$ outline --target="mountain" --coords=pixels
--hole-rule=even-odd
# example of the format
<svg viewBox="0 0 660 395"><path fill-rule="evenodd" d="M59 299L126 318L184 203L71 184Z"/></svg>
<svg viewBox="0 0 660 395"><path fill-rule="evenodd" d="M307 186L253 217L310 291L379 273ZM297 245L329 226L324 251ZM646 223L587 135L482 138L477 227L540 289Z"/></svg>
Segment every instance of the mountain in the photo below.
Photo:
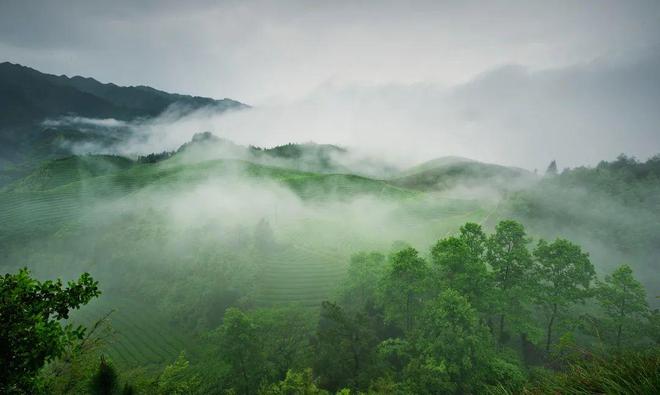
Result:
<svg viewBox="0 0 660 395"><path fill-rule="evenodd" d="M449 190L455 187L481 187L492 188L502 191L513 189L517 189L535 178L533 174L526 170L518 168L480 162L465 158L457 157L442 157L421 164L406 170L400 173L389 180L391 184L406 188L427 191Z"/></svg>
<svg viewBox="0 0 660 395"><path fill-rule="evenodd" d="M71 77L46 74L22 65L5 62L0 64L0 168L18 163L43 159L58 153L34 151L33 146L42 145L44 140L59 132L61 140L68 135L60 130L51 130L50 136L43 136L43 121L67 116L128 121L138 118L147 118L157 116L172 105L191 110L209 106L221 111L246 108L245 104L229 99L216 100L209 98L169 93L145 86L122 87L111 83L102 83L94 79L77 76ZM70 130L71 134L75 135L77 130Z"/></svg>

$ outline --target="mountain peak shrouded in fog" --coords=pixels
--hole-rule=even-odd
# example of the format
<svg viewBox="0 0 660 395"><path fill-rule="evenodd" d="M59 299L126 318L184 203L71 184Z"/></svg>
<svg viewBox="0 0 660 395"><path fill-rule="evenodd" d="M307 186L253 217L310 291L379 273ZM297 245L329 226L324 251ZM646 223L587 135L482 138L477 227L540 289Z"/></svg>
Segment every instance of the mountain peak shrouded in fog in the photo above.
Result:
<svg viewBox="0 0 660 395"><path fill-rule="evenodd" d="M107 146L111 140L116 142L128 138L127 123L153 118L169 111L175 111L180 115L203 109L216 113L249 108L245 104L229 99L215 99L170 93L144 86L123 87L110 83L102 83L92 78L59 76L43 73L31 68L13 63L5 62L0 64L0 162L19 163L40 159L67 150L66 146L87 145L86 150L96 151L95 146Z"/></svg>

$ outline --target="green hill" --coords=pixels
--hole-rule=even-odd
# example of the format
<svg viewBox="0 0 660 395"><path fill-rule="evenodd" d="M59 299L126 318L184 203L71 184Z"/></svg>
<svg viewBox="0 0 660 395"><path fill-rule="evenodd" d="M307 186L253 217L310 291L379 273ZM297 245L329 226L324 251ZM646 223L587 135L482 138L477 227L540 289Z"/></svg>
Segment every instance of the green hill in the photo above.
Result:
<svg viewBox="0 0 660 395"><path fill-rule="evenodd" d="M389 180L394 185L406 188L427 191L438 190L447 190L458 186L469 187L490 187L499 190L505 190L516 187L533 179L533 174L523 169L483 163L460 157L445 157L423 163L405 171Z"/></svg>

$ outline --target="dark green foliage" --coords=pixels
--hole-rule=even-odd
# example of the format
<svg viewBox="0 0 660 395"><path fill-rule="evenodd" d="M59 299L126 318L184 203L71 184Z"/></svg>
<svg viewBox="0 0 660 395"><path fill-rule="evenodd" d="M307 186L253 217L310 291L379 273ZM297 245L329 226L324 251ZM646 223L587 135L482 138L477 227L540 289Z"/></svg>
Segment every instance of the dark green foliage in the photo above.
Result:
<svg viewBox="0 0 660 395"><path fill-rule="evenodd" d="M220 330L220 341L219 348L222 358L231 368L227 378L228 382L237 394L248 395L255 393L259 387L265 375L265 358L261 345L261 340L258 336L257 328L252 319L238 309L230 308L225 312L223 324Z"/></svg>
<svg viewBox="0 0 660 395"><path fill-rule="evenodd" d="M435 281L458 291L467 298L471 305L475 307L481 312L486 312L491 297L488 293L490 286L484 256L486 245L486 237L479 225L468 223L461 230L460 236L440 240L431 248L431 256L435 272Z"/></svg>
<svg viewBox="0 0 660 395"><path fill-rule="evenodd" d="M118 375L113 365L102 356L101 357L97 370L91 379L90 386L90 393L96 395L111 395L116 393L119 387L118 379Z"/></svg>
<svg viewBox="0 0 660 395"><path fill-rule="evenodd" d="M535 279L529 276L532 265L532 258L526 246L529 242L523 225L514 221L508 220L500 222L496 227L495 232L489 238L486 259L492 270L491 277L493 282L494 310L497 314L496 323L498 340L500 344L504 343L509 336L505 325L508 318L515 329L524 327L523 321L526 317L525 295Z"/></svg>
<svg viewBox="0 0 660 395"><path fill-rule="evenodd" d="M143 156L138 156L137 162L140 163L155 163L168 159L174 155L174 152L170 151L162 151L164 152L156 153L151 153L147 155Z"/></svg>
<svg viewBox="0 0 660 395"><path fill-rule="evenodd" d="M285 378L279 382L270 385L267 389L260 391L260 395L323 395L328 394L328 392L318 388L314 381L311 369L306 369L300 372L291 370L287 371Z"/></svg>
<svg viewBox="0 0 660 395"><path fill-rule="evenodd" d="M300 371L312 365L311 337L313 330L313 323L308 311L295 307L261 308L245 312L235 308L229 308L225 313L222 326L211 334L208 340L209 354L208 358L221 360L225 365L214 376L214 386L232 390L239 394L253 394L264 385L285 379L288 369Z"/></svg>
<svg viewBox="0 0 660 395"><path fill-rule="evenodd" d="M420 257L414 248L406 248L395 253L391 256L388 268L381 282L382 301L386 320L396 324L402 330L408 332L412 331L421 309L423 297L426 292L425 286L428 267L424 259Z"/></svg>
<svg viewBox="0 0 660 395"><path fill-rule="evenodd" d="M590 286L595 277L595 270L589 259L588 254L582 252L580 247L564 239L558 239L552 243L540 240L534 252L536 263L534 267L534 275L538 279L537 304L541 306L547 316L546 339L546 352L549 352L552 339L552 332L557 319L572 305L583 300L589 296Z"/></svg>
<svg viewBox="0 0 660 395"><path fill-rule="evenodd" d="M311 314L303 308L290 306L266 309L258 309L250 312L250 316L256 326L261 349L264 354L268 380L283 379L290 369L302 370L311 365L310 355L312 351L311 336L314 324Z"/></svg>
<svg viewBox="0 0 660 395"><path fill-rule="evenodd" d="M639 339L639 332L644 330L643 322L648 317L649 309L644 288L633 276L632 269L627 265L622 265L610 275L606 276L604 282L599 282L596 291L596 299L605 312L606 317L603 321L602 335L613 343L618 350L622 343L626 343L634 333L634 338Z"/></svg>
<svg viewBox="0 0 660 395"><path fill-rule="evenodd" d="M377 252L366 253L362 252L351 256L349 267L346 276L346 282L343 284L341 292L341 299L347 302L347 308L359 311L375 304L378 298L378 284L386 268L386 264L385 255Z"/></svg>
<svg viewBox="0 0 660 395"><path fill-rule="evenodd" d="M487 328L480 323L476 312L459 292L449 289L442 293L426 307L418 328L412 338L414 356L404 370L405 385L414 393L470 393L475 391L483 381L484 370L488 365L492 356L492 340Z"/></svg>
<svg viewBox="0 0 660 395"><path fill-rule="evenodd" d="M40 281L33 279L27 269L22 269L16 274L7 274L0 279L0 392L6 393L23 392L32 392L37 374L44 364L61 355L65 349L84 337L85 329L80 326L74 328L71 324L63 326L60 321L68 318L70 310L78 308L100 294L97 284L86 272L76 281L70 281L65 288L61 281Z"/></svg>
<svg viewBox="0 0 660 395"><path fill-rule="evenodd" d="M174 362L173 364L167 365L158 379L158 387L159 393L165 394L178 395L191 394L196 392L199 387L199 377L190 371L189 362L186 358L184 353L182 351Z"/></svg>
<svg viewBox="0 0 660 395"><path fill-rule="evenodd" d="M123 387L121 393L123 395L133 395L136 393L135 388L135 387L130 384L126 383Z"/></svg>
<svg viewBox="0 0 660 395"><path fill-rule="evenodd" d="M376 335L373 330L372 318L367 314L363 312L352 313L333 303L323 302L317 330L315 370L320 373L322 387L333 390L337 390L343 387L364 388L369 384L369 370L374 369L375 349L377 342Z"/></svg>

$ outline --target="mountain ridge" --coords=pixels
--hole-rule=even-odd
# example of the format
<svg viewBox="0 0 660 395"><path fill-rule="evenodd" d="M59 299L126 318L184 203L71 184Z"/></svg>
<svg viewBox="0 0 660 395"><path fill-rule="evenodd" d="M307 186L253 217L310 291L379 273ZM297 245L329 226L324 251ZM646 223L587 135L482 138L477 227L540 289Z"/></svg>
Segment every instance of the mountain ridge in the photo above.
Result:
<svg viewBox="0 0 660 395"><path fill-rule="evenodd" d="M249 108L246 104L227 98L219 100L211 98L171 93L146 86L120 86L113 83L103 83L91 77L58 75L44 73L33 68L16 63L2 62L0 66L0 172L26 165L30 167L42 160L62 156L61 144L53 144L52 137L54 132L58 137L54 143L66 142L69 135L74 140L80 137L80 133L69 126L55 126L42 124L46 120L72 116L96 119L115 119L123 121L155 117L175 105L187 110L193 110L205 107L210 107L219 112ZM54 129L49 133L43 133L44 129ZM99 136L85 136L93 140ZM41 147L37 151L33 147Z"/></svg>

